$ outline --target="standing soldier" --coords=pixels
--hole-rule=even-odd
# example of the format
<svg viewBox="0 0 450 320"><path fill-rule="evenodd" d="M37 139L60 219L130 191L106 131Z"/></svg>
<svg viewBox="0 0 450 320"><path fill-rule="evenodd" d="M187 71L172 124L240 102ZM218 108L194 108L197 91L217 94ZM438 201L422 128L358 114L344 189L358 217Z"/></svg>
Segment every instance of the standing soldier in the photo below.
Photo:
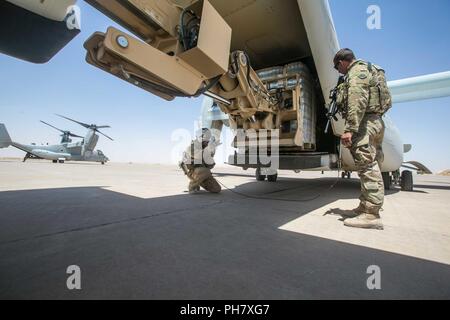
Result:
<svg viewBox="0 0 450 320"><path fill-rule="evenodd" d="M356 59L354 53L348 48L337 51L334 60L335 69L345 76L344 82L338 86L337 103L345 120L345 129L341 139L343 146L349 148L357 168L361 183L361 190L360 203L358 207L345 215L344 225L351 227L383 229L383 225L379 213L384 201L384 186L380 166L384 159L381 147L383 140L385 127L382 118L383 114L391 107L391 96L385 80L384 70L368 62Z"/></svg>
<svg viewBox="0 0 450 320"><path fill-rule="evenodd" d="M192 141L190 145L183 154L183 159L180 166L189 179L190 181L188 188L189 193L195 193L199 191L201 187L210 192L214 193L218 193L221 191L221 187L212 175L211 170L215 165L213 157L214 157L216 147L218 146L209 129L203 128L195 140Z"/></svg>

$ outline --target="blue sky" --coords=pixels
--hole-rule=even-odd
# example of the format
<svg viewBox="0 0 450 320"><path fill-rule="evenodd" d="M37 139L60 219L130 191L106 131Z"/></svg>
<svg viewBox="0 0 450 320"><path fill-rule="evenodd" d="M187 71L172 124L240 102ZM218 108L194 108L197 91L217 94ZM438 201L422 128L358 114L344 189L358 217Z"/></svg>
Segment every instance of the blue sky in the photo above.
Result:
<svg viewBox="0 0 450 320"><path fill-rule="evenodd" d="M64 129L69 129L79 134L84 134L83 128L56 117L53 113L59 113L85 122L111 125L112 129L105 129L105 133L115 138L114 143L101 138L98 146L114 161L154 162L159 163L170 161L171 148L176 143L171 140L171 135L178 127L194 131L194 122L199 116L201 99L177 99L172 102L167 102L128 84L85 63L83 43L94 31L105 31L108 26L114 23L83 2L78 0L82 13L82 32L49 63L44 65L35 65L0 55L0 89L0 121L6 124L13 139L25 143L56 143L59 139L56 131L40 124L38 120L44 120ZM376 1L354 0L329 0L341 47L351 47L359 57L369 60L384 67L390 80L450 70L450 21L447 16L450 11L450 0L388 0ZM399 104L394 106L390 114L402 134L404 142L413 144L413 149L406 158L422 161L436 171L450 168L450 150L448 140L450 136L450 97L433 100ZM382 15L382 30L368 30L366 26L367 15L366 8L373 4L380 6ZM0 151L0 156L21 155L23 154L10 148Z"/></svg>

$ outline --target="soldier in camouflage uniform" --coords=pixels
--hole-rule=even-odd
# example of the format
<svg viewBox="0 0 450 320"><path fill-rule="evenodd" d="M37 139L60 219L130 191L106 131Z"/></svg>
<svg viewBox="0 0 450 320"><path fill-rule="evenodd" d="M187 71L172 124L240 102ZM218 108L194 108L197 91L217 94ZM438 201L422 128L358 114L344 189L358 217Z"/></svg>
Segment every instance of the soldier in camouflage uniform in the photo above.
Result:
<svg viewBox="0 0 450 320"><path fill-rule="evenodd" d="M371 69L375 68L371 64L361 60L357 60L350 49L342 49L335 55L334 62L335 67L341 74L345 75L344 82L338 87L337 102L341 110L346 123L344 133L341 137L342 144L350 150L357 168L361 183L360 205L345 215L344 224L350 227L384 229L379 212L384 202L384 186L380 166L384 159L381 147L383 140L385 127L382 118L384 112L381 101L381 92L375 83L377 76Z"/></svg>
<svg viewBox="0 0 450 320"><path fill-rule="evenodd" d="M195 193L199 191L201 187L210 192L214 193L218 193L221 191L221 187L214 177L212 175L211 170L215 165L213 158L217 144L209 129L204 128L196 139L192 141L190 145L183 154L183 160L180 165L190 180L188 188L189 193Z"/></svg>

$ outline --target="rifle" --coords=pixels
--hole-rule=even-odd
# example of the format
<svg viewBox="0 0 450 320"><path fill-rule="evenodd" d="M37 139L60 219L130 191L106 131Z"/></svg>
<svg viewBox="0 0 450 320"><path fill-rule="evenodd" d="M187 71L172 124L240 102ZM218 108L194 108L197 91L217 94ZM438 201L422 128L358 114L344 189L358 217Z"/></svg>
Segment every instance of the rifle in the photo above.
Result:
<svg viewBox="0 0 450 320"><path fill-rule="evenodd" d="M182 171L183 171L185 175L188 175L189 170L186 165L182 160L180 163L179 161L179 166Z"/></svg>
<svg viewBox="0 0 450 320"><path fill-rule="evenodd" d="M336 87L334 88L330 91L330 95L329 97L331 100L326 116L328 119L325 130L325 134L327 134L330 125L332 120L338 121L336 115L339 111L339 109L336 102L338 89L339 85L343 83L344 81L344 77L340 76L337 83Z"/></svg>

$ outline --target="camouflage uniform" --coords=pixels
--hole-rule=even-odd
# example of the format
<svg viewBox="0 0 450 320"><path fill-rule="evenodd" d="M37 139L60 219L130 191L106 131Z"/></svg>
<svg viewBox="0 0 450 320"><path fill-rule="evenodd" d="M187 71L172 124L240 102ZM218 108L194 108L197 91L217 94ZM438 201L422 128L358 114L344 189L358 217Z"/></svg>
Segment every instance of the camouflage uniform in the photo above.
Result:
<svg viewBox="0 0 450 320"><path fill-rule="evenodd" d="M380 105L378 93L373 90L373 79L372 75L369 71L367 63L361 60L356 60L350 66L344 82L339 90L338 101L342 106L343 116L346 121L345 132L352 132L352 144L350 150L355 162L361 182L360 211L378 216L380 208L382 207L384 199L384 186L381 172L379 164L383 161L382 142L383 140L385 127L382 118L382 114L379 113Z"/></svg>
<svg viewBox="0 0 450 320"><path fill-rule="evenodd" d="M186 150L183 157L183 162L188 170L186 174L190 180L188 188L189 192L192 193L200 190L201 187L210 192L214 193L218 193L221 191L221 187L214 177L212 175L211 170L215 165L213 158L215 145L208 144L207 146L202 145L202 140L195 139ZM211 159L206 160L204 155L211 155Z"/></svg>

